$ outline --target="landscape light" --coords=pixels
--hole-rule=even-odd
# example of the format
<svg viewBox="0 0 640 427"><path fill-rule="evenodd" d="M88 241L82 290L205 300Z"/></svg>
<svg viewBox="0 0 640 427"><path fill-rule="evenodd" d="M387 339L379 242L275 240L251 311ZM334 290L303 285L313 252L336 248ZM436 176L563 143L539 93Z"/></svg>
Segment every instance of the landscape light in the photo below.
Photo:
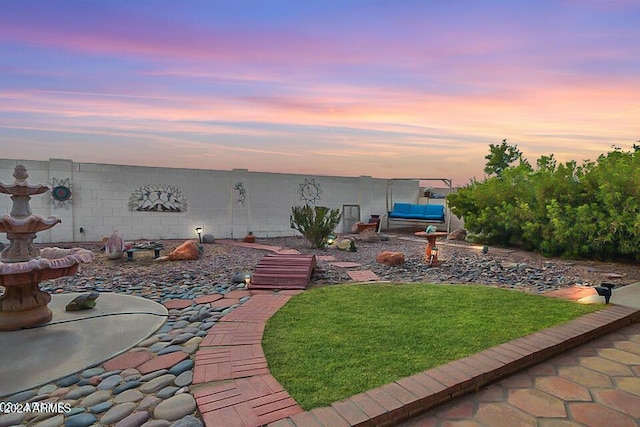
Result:
<svg viewBox="0 0 640 427"><path fill-rule="evenodd" d="M203 227L197 227L196 226L195 231L198 235L199 243L202 243L202 239Z"/></svg>

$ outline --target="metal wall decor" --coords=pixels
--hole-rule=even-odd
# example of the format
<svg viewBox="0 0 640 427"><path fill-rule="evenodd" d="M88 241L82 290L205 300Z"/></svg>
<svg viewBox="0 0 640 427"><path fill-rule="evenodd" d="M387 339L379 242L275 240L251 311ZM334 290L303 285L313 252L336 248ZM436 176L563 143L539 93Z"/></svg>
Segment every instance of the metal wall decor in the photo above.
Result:
<svg viewBox="0 0 640 427"><path fill-rule="evenodd" d="M300 184L299 194L301 195L301 200L308 204L314 204L321 199L320 194L323 192L320 188L320 182L316 183L314 179L309 180L305 179L304 183Z"/></svg>
<svg viewBox="0 0 640 427"><path fill-rule="evenodd" d="M51 198L48 202L55 208L69 208L69 205L72 204L72 193L70 181L70 178L59 179L57 178L52 178L52 180L49 184L51 189L50 192Z"/></svg>
<svg viewBox="0 0 640 427"><path fill-rule="evenodd" d="M136 211L159 212L183 212L187 210L187 204L186 199L183 195L180 190L173 186L169 185L162 185L150 184L138 188L131 194L129 205L131 210Z"/></svg>
<svg viewBox="0 0 640 427"><path fill-rule="evenodd" d="M237 182L234 187L234 189L237 193L236 202L235 201L235 206L244 206L244 205L246 198L246 190L242 182Z"/></svg>

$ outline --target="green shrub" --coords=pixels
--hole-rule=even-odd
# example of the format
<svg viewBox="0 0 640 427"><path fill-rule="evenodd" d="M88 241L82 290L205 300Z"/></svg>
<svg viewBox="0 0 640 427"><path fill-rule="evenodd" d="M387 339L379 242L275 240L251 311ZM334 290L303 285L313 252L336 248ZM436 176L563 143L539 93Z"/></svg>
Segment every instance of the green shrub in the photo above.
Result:
<svg viewBox="0 0 640 427"><path fill-rule="evenodd" d="M290 223L292 228L298 231L316 248L325 248L327 244L327 239L333 232L335 228L341 220L342 215L339 209L332 209L322 206L315 206L306 205L292 207L292 213L290 217Z"/></svg>
<svg viewBox="0 0 640 427"><path fill-rule="evenodd" d="M621 258L640 260L640 147L634 147L634 152L626 152L617 148L598 157L597 162L586 161L580 166L574 160L558 165L553 155L540 157L534 169L525 160L516 166L506 166L497 174L487 177L482 181L475 180L447 197L453 213L463 218L467 229L479 236L479 242L502 245L514 245L537 251L549 256L562 256L574 258L606 259ZM492 146L488 157L490 161L496 156L496 146ZM500 146L500 153L509 152L509 146Z"/></svg>

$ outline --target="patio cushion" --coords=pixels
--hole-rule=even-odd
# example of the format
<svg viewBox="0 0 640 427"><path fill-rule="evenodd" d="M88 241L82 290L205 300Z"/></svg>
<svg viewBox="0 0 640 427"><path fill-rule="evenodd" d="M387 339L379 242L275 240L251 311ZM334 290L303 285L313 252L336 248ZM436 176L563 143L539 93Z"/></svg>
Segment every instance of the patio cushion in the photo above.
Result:
<svg viewBox="0 0 640 427"><path fill-rule="evenodd" d="M444 222L444 205L424 205L404 203L394 203L393 211L388 212L389 218L408 219L435 221L439 221Z"/></svg>

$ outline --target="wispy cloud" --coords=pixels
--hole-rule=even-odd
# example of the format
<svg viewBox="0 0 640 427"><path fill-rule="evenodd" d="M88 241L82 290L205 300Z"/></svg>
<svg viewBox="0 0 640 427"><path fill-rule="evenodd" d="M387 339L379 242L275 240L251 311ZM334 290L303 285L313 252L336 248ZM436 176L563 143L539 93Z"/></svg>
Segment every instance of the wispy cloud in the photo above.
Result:
<svg viewBox="0 0 640 427"><path fill-rule="evenodd" d="M155 100L164 99L166 100L171 98L159 96L154 96L134 95L130 94L108 93L84 92L65 91L55 90L43 90L40 92L44 93L64 95L72 96L91 97L109 97L122 98L145 99Z"/></svg>
<svg viewBox="0 0 640 427"><path fill-rule="evenodd" d="M279 1L241 6L230 2L196 2L188 9L178 1L154 2L98 1L81 3L63 0L59 2L5 2L0 19L0 139L3 156L70 157L77 161L118 162L201 168L245 168L261 171L382 176L423 176L426 171L452 176L459 183L481 174L488 145L506 138L520 147L529 158L553 152L560 158L590 158L614 144L627 147L637 140L640 84L640 28L640 9L636 1L438 2L301 2Z"/></svg>

